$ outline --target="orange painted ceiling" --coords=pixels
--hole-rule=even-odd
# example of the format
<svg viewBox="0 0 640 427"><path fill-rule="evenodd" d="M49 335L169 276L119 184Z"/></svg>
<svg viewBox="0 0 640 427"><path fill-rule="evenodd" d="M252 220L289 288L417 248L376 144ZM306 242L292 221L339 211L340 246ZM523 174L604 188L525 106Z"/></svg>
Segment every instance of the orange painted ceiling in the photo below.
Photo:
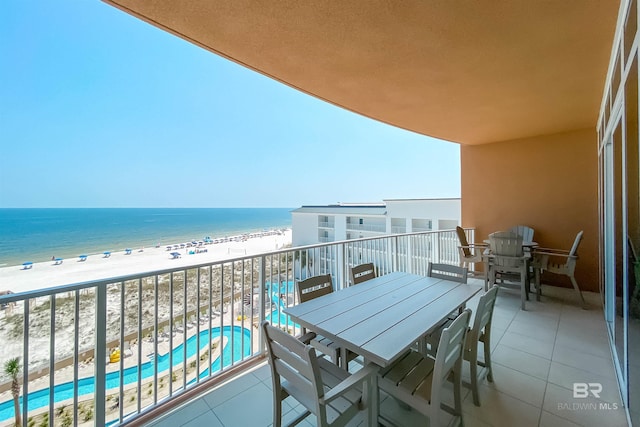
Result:
<svg viewBox="0 0 640 427"><path fill-rule="evenodd" d="M595 128L613 41L619 3L613 0L284 0L104 0L126 12L213 52L316 97L371 118L419 133L464 144L476 144L517 139L591 127Z"/></svg>

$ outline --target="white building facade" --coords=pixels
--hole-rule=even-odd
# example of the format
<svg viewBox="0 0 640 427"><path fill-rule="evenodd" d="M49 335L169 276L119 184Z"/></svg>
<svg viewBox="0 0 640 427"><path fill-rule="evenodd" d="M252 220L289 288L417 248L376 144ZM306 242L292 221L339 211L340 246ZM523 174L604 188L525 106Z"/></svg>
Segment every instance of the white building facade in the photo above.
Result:
<svg viewBox="0 0 640 427"><path fill-rule="evenodd" d="M292 211L292 246L301 246L336 241L379 236L381 235L453 229L460 224L461 212L461 198L447 198L445 199L389 199L379 203L358 204L354 203L339 203L334 205L314 206L303 206Z"/></svg>

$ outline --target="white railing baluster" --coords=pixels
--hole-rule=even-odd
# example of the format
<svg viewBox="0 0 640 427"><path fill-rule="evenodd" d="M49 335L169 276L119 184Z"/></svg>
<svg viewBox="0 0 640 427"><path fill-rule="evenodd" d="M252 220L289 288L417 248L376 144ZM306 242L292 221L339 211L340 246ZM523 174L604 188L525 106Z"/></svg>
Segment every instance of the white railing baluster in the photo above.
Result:
<svg viewBox="0 0 640 427"><path fill-rule="evenodd" d="M183 367L182 384L182 390L186 390L187 380L187 370L188 366L187 361L187 340L188 334L187 321L188 313L187 308L188 302L188 271L185 269L183 272L183 299L182 322L183 330L182 334L183 354L183 359L182 363Z"/></svg>
<svg viewBox="0 0 640 427"><path fill-rule="evenodd" d="M201 319L201 307L200 282L201 278L200 273L200 267L196 271L196 307L195 311L196 315L195 319L196 323L195 327L196 331L196 349L195 353L196 357L195 361L196 363L196 367L195 371L196 373L195 382L198 383L200 382L200 365L201 349L200 345Z"/></svg>
<svg viewBox="0 0 640 427"><path fill-rule="evenodd" d="M174 318L174 275L172 272L169 276L169 295L171 296L169 299L169 332L168 330L169 338L169 348L173 350L173 338L175 333ZM173 395L173 374L174 370L173 355L173 351L169 351L169 367L168 378L169 396Z"/></svg>
<svg viewBox="0 0 640 427"><path fill-rule="evenodd" d="M74 342L73 346L74 350L73 361L73 379L74 383L73 394L73 419L76 425L79 424L78 415L78 399L79 401L78 390L79 366L80 361L78 357L80 351L79 348L79 328L80 306L80 291L75 289L74 296L74 336L73 338ZM27 394L26 390L24 394Z"/></svg>
<svg viewBox="0 0 640 427"><path fill-rule="evenodd" d="M138 325L137 351L138 353L138 366L142 365L142 353L143 331L143 318L142 303L144 300L143 292L142 279L138 279L138 311L137 315L138 315L137 321ZM141 410L141 402L142 374L142 370L138 368L137 377L137 383L136 392L137 396L136 400L137 412L139 413Z"/></svg>
<svg viewBox="0 0 640 427"><path fill-rule="evenodd" d="M49 350L50 354L49 365L49 390L54 390L55 384L55 358L56 314L56 298L57 294L52 294L49 299L50 299L50 346ZM49 420L54 420L54 412L55 406L54 393L50 392L49 395Z"/></svg>
<svg viewBox="0 0 640 427"><path fill-rule="evenodd" d="M29 390L29 371L28 367L29 357L29 342L30 330L29 326L30 312L30 299L25 299L23 302L23 329L24 333L23 342L23 356L22 360L23 380L23 396L28 396ZM28 399L23 397L23 402L22 419L23 427L27 427L28 415Z"/></svg>
<svg viewBox="0 0 640 427"><path fill-rule="evenodd" d="M95 380L94 407L95 425L100 426L105 425L105 418L106 386L105 382L106 378L106 345L107 337L106 333L107 321L107 285L105 283L98 285L95 289L96 299L95 322L95 351L94 364ZM53 385L49 390L54 390Z"/></svg>
<svg viewBox="0 0 640 427"><path fill-rule="evenodd" d="M119 368L119 390L117 403L118 413L118 419L122 421L123 415L123 404L121 404L124 399L124 369L125 347L125 310L124 312L125 304L125 292L126 282L122 280L120 288L120 296L121 300L120 309L120 332L119 336L120 344L119 349L120 353Z"/></svg>

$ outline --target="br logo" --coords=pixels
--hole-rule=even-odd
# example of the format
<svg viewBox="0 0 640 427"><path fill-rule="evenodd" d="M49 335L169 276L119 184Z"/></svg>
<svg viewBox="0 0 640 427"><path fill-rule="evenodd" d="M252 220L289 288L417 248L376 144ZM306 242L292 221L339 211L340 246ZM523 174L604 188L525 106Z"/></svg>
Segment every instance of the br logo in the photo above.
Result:
<svg viewBox="0 0 640 427"><path fill-rule="evenodd" d="M602 387L601 383L573 383L573 398L587 398L590 394L596 398L600 398L600 394L602 391Z"/></svg>

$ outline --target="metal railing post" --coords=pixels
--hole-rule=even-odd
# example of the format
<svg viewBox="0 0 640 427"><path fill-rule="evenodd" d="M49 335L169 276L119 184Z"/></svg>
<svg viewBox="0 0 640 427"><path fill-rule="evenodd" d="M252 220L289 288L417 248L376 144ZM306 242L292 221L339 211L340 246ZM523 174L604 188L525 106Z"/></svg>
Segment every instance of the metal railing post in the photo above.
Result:
<svg viewBox="0 0 640 427"><path fill-rule="evenodd" d="M264 254L260 256L260 265L258 281L259 281L259 288L260 290L258 299L259 309L259 324L266 318L265 303L265 298L264 298L266 290L265 278L266 274L266 257ZM266 351L266 343L263 335L262 328L258 328L259 353L262 354Z"/></svg>
<svg viewBox="0 0 640 427"><path fill-rule="evenodd" d="M106 407L106 358L107 354L106 349L107 301L107 291L106 284L102 284L96 287L96 320L95 331L96 337L94 366L95 364L95 386L94 403L95 425L105 425Z"/></svg>

